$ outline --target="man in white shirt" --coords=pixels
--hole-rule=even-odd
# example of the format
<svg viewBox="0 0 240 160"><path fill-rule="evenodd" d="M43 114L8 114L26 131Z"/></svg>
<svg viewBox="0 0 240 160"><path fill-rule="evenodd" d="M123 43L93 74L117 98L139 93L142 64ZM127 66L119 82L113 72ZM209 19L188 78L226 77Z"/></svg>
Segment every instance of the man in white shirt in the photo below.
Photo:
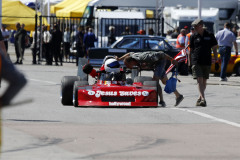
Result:
<svg viewBox="0 0 240 160"><path fill-rule="evenodd" d="M230 31L230 27L232 26L228 22L224 24L224 29L220 31L217 32L216 37L216 38L218 42L219 47L219 51L222 63L221 66L220 81L227 81L226 75L226 71L229 60L230 60L231 54L232 45L234 44L235 49L236 51L236 55L238 55L238 47L236 41L236 37L233 32Z"/></svg>
<svg viewBox="0 0 240 160"><path fill-rule="evenodd" d="M46 65L52 65L52 61L53 57L51 51L51 43L50 45L52 35L51 34L48 30L46 25L45 27L44 25L43 30L43 49L46 59Z"/></svg>

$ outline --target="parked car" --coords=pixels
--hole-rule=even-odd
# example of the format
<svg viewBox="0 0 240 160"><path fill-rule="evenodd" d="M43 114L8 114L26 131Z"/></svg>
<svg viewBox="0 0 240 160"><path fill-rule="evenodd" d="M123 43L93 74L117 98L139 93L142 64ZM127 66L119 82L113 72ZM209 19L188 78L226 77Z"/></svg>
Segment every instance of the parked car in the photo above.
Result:
<svg viewBox="0 0 240 160"><path fill-rule="evenodd" d="M232 75L233 74L237 74L235 75L240 76L240 55L237 55L236 57L235 53L236 52L232 53L231 57L227 66L227 68L226 72L228 76ZM218 55L219 59L219 64L220 66L218 70L216 71L215 69L215 65L216 64L212 63L211 68L211 73L215 73L213 74L218 75L220 73L221 69L221 62L220 55ZM213 60L214 59L214 55L212 55Z"/></svg>
<svg viewBox="0 0 240 160"><path fill-rule="evenodd" d="M110 55L114 55L120 57L127 53L132 52L154 51L163 51L170 56L173 57L177 54L180 50L168 43L167 39L165 39L165 37L156 36L138 35L129 35L121 37L116 41L116 42L109 47L103 48L91 48L89 51L89 63L93 65L94 66L100 66L102 63L105 56ZM183 75L187 75L188 74L188 70L187 65L183 62L184 63L180 63L178 69L179 69L179 73ZM170 63L169 61L166 66L167 68L170 64Z"/></svg>

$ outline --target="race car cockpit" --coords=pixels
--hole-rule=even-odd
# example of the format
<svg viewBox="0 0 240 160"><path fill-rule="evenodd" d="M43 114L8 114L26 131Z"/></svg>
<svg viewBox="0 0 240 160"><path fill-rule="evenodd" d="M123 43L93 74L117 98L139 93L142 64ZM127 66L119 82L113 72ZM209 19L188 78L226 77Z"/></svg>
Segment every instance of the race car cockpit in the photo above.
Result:
<svg viewBox="0 0 240 160"><path fill-rule="evenodd" d="M125 73L121 67L119 63L115 58L111 57L108 57L110 58L104 60L102 67L97 71L89 64L85 65L83 68L84 73L89 74L94 78L95 78L102 81L126 81L126 77Z"/></svg>

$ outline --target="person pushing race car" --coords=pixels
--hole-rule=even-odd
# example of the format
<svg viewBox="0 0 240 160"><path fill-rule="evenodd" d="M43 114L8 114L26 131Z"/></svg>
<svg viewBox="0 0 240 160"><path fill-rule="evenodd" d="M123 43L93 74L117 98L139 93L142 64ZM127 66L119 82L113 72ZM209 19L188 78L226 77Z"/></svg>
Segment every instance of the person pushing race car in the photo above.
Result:
<svg viewBox="0 0 240 160"><path fill-rule="evenodd" d="M168 78L165 72L166 59L167 60L171 61L172 64L177 65L178 65L178 62L168 55L161 51L156 52L152 51L147 51L149 52L135 52L137 53L131 52L126 54L119 58L120 57L115 57L117 61L122 60L123 60L126 67L131 69L134 66L138 66L141 70L148 69L153 69L154 71L153 80L159 81L160 79L165 86L168 79ZM179 105L180 103L184 98L176 89L174 92L174 93L176 97L176 101L175 106ZM167 106L166 105L163 99L163 96L161 87L159 83L158 82L160 102L158 103L163 107Z"/></svg>

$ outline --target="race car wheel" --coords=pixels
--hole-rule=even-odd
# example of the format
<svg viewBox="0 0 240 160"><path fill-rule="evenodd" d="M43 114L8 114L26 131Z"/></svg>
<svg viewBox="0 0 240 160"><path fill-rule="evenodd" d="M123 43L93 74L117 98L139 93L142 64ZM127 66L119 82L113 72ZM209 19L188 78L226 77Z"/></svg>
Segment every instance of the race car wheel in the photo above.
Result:
<svg viewBox="0 0 240 160"><path fill-rule="evenodd" d="M240 76L240 63L238 63L235 67L235 72L237 76Z"/></svg>
<svg viewBox="0 0 240 160"><path fill-rule="evenodd" d="M87 86L90 84L86 81L76 81L74 82L73 97L73 105L76 107L78 107L78 96L77 92L78 94L78 89L80 88L85 89L83 88L87 88L83 86Z"/></svg>
<svg viewBox="0 0 240 160"><path fill-rule="evenodd" d="M75 81L79 81L80 79L80 77L76 76L64 76L61 81L61 101L63 105L73 105L73 101L72 103L73 97L73 86Z"/></svg>
<svg viewBox="0 0 240 160"><path fill-rule="evenodd" d="M141 82L143 84L144 81L152 81L152 77L144 76L138 76L134 78L134 82Z"/></svg>

